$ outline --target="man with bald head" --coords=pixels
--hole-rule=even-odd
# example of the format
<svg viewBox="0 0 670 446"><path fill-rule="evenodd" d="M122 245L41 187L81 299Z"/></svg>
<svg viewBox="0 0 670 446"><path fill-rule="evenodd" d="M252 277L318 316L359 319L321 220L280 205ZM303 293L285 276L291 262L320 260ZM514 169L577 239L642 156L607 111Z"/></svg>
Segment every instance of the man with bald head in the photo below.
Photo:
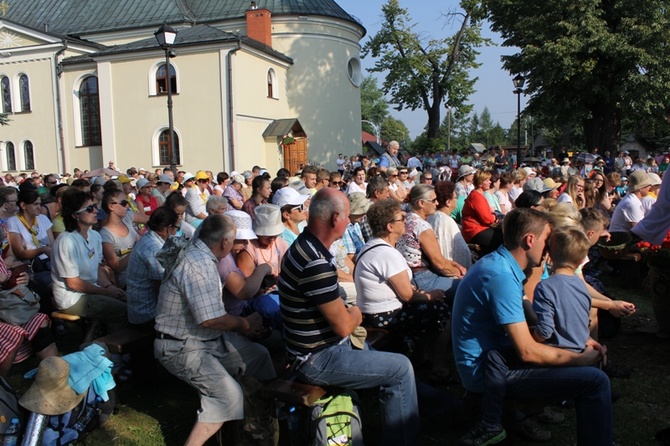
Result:
<svg viewBox="0 0 670 446"><path fill-rule="evenodd" d="M337 271L328 247L343 235L349 221L349 202L344 194L332 188L323 188L314 195L311 202L308 225L284 256L278 285L288 358L300 379L311 384L355 389L379 387L382 405L383 435L382 444L414 445L420 442L418 408L415 381L412 365L405 356L393 353L354 349L349 337L362 321L360 309L354 306L348 308L338 293Z"/></svg>

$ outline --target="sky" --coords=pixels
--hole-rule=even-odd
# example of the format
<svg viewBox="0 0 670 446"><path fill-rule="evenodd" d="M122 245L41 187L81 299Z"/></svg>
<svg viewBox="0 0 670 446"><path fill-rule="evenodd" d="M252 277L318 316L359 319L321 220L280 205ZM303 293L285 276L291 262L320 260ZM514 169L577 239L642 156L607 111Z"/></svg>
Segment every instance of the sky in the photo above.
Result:
<svg viewBox="0 0 670 446"><path fill-rule="evenodd" d="M499 122L502 127L508 129L516 118L517 108L517 98L513 91L512 76L502 69L501 55L514 53L516 49L501 47L501 37L489 29L486 23L482 30L483 36L491 39L498 45L479 48L480 54L477 60L482 66L472 72L470 76L479 78L474 87L476 91L470 98L469 103L474 104L474 110L478 115L487 106L494 123ZM458 0L432 0L428 1L400 0L400 6L407 10L415 26L415 31L426 35L427 38L442 38L453 35L456 31L453 23L447 23L441 13L458 10ZM335 0L343 9L360 20L366 29L366 36L361 40L361 45L365 44L371 36L376 34L383 24L381 7L387 0ZM408 128L412 139L421 134L427 122L427 113L423 110L417 110L413 112L409 110L397 111L390 104L389 111L394 118L403 121ZM364 76L371 74L365 70L374 65L374 59L369 56L361 60ZM379 79L377 83L381 88L384 75L374 74ZM521 104L522 110L526 100L522 95ZM441 119L446 115L446 109L444 109Z"/></svg>

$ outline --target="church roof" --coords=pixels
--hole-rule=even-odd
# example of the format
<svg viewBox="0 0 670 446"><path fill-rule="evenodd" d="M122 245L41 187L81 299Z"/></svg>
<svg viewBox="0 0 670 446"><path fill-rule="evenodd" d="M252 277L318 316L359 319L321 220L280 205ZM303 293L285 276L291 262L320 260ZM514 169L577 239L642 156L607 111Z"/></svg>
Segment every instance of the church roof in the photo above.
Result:
<svg viewBox="0 0 670 446"><path fill-rule="evenodd" d="M8 7L6 13L7 19L24 25L58 34L76 36L87 34L148 27L158 27L163 24L200 23L209 23L227 20L245 18L245 12L250 6L251 0L82 0L7 0ZM288 15L317 15L337 18L355 23L362 27L360 21L347 13L333 0L256 0L257 8L265 8L271 11L273 16Z"/></svg>

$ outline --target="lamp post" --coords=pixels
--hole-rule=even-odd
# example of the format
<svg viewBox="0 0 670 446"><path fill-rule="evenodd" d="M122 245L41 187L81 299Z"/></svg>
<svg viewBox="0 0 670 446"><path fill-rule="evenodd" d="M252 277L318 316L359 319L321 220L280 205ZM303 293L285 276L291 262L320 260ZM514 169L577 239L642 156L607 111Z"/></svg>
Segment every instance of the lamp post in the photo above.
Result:
<svg viewBox="0 0 670 446"><path fill-rule="evenodd" d="M523 92L523 86L525 82L525 78L520 74L519 74L513 78L513 84L515 88L514 93L517 94L518 99L517 104L517 165L517 169L521 163L521 128L520 115L521 111L520 100L521 93Z"/></svg>
<svg viewBox="0 0 670 446"><path fill-rule="evenodd" d="M377 141L378 144L381 144L381 137L380 133L381 129L380 130L381 125L379 125L379 126L372 122L368 120L361 120L361 122L370 124L374 129L375 130L375 134Z"/></svg>
<svg viewBox="0 0 670 446"><path fill-rule="evenodd" d="M175 55L171 49L176 39L177 31L169 26L163 24L154 34L158 44L165 50L165 60L167 96L168 120L170 140L170 169L173 173L175 181L177 177L177 153L175 149L174 135L173 114L172 110L173 106L172 95L172 89L170 71L170 57Z"/></svg>

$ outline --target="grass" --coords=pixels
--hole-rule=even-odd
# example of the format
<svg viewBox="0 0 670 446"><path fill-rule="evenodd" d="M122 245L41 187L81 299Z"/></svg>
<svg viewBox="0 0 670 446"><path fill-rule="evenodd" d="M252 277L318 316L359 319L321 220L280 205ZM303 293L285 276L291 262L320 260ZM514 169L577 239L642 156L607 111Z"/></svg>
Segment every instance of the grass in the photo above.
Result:
<svg viewBox="0 0 670 446"><path fill-rule="evenodd" d="M614 405L614 438L619 446L655 445L654 435L659 430L670 426L670 340L660 338L652 333L655 327L649 294L644 288L630 290L622 288L622 278L604 276L604 280L609 292L618 298L635 303L638 309L635 315L622 320L621 332L614 338L603 342L608 346L610 360L618 366L634 369L631 378L626 380L612 380L612 388L622 396ZM96 429L84 442L90 446L124 445L137 446L182 445L192 427L198 405L197 395L189 386L168 374L159 365L158 378L147 385L118 382L118 411L104 427ZM447 427L447 423L433 423L424 421L422 425L423 445L436 445L455 444L469 426ZM366 391L362 395L366 443L375 444L379 436L378 415L375 392ZM575 444L575 420L574 409L564 409L566 422L548 427L554 437L548 444L560 446L571 446ZM24 392L30 384L21 377L24 372L37 366L37 359L32 359L15 367L9 380L16 389ZM459 386L453 385L442 389L453 395L459 395L463 392ZM516 439L515 444L523 446L533 444ZM65 343L61 351L69 351L72 346ZM207 444L217 444L214 439Z"/></svg>

